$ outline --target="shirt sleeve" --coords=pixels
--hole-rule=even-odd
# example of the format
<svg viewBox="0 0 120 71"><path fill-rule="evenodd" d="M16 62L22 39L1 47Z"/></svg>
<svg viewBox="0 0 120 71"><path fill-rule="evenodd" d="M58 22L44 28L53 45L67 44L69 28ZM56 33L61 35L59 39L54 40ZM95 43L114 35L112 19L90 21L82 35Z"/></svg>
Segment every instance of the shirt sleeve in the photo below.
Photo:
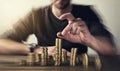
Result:
<svg viewBox="0 0 120 71"><path fill-rule="evenodd" d="M94 7L90 7L88 8L89 10L89 17L91 17L91 20L88 20L86 21L91 34L94 36L103 37L107 39L112 43L114 43L113 40L113 35L112 34L105 25L104 25L102 20L100 16L93 8Z"/></svg>
<svg viewBox="0 0 120 71"><path fill-rule="evenodd" d="M23 40L26 40L29 35L33 33L33 22L32 11L23 18L17 21L13 26L13 28L5 32L1 35L0 34L0 38L5 38L9 39L20 42Z"/></svg>

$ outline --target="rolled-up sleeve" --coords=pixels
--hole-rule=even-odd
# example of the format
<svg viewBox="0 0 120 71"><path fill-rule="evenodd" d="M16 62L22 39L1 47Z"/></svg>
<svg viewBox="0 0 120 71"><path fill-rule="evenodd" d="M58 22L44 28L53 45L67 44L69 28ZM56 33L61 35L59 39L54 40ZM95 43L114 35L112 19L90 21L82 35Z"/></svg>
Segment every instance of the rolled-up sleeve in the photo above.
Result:
<svg viewBox="0 0 120 71"><path fill-rule="evenodd" d="M113 37L114 38L112 34L108 29L103 23L103 21L101 17L94 8L93 6L87 6L86 9L86 13L84 14L88 17L85 19L90 32L93 36L98 37L103 37L107 39L111 42L113 43L113 39L114 41Z"/></svg>
<svg viewBox="0 0 120 71"><path fill-rule="evenodd" d="M8 30L1 35L0 34L0 38L4 38L9 39L20 42L23 40L26 40L29 35L33 33L33 13L32 12L34 11L32 11L23 18L19 20L14 24L12 29Z"/></svg>
<svg viewBox="0 0 120 71"><path fill-rule="evenodd" d="M110 43L111 41L111 44L114 44L114 38L111 32L109 31L108 31L107 27L103 24L99 22L94 22L96 21L92 22L89 22L89 24L91 24L89 27L91 34L96 37L102 37L106 38Z"/></svg>

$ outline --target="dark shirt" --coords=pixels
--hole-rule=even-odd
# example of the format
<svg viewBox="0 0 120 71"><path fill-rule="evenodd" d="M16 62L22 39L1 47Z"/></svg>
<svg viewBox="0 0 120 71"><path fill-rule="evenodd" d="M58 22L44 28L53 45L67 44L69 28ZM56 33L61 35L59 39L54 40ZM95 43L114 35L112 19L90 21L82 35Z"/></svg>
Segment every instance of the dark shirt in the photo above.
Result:
<svg viewBox="0 0 120 71"><path fill-rule="evenodd" d="M41 46L51 46L55 45L55 40L57 37L57 32L59 32L63 30L68 23L67 19L62 21L60 20L54 16L51 10L51 6L52 5L48 6L37 9L32 10L32 12L31 12L25 17L24 18L24 19L19 20L14 26L12 30L6 31L8 32L4 33L2 37L4 38L8 38L13 40L21 42L22 40L26 40L27 37L31 34L35 34L36 38L37 36L38 44ZM98 15L94 12L90 6L76 5L72 5L72 9L71 13L77 18L80 18L85 21L87 26L90 31L90 33L94 36L100 36L109 38L111 41L111 37L112 38L110 33L106 30L105 26L101 23L101 20L100 20ZM73 48L78 48L78 52L79 54L84 53L88 52L87 51L87 46L86 46L82 44L72 43L68 41L64 40L62 42L62 47L67 50L70 51L72 47Z"/></svg>

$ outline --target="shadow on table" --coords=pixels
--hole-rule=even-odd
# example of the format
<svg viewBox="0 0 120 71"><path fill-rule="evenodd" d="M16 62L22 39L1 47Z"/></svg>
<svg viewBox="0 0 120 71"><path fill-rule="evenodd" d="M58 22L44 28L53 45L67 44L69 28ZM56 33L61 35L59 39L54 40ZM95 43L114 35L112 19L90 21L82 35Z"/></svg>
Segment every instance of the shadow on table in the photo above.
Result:
<svg viewBox="0 0 120 71"><path fill-rule="evenodd" d="M102 64L102 68L101 71L120 71L120 55L112 56L102 56L100 55L101 60Z"/></svg>

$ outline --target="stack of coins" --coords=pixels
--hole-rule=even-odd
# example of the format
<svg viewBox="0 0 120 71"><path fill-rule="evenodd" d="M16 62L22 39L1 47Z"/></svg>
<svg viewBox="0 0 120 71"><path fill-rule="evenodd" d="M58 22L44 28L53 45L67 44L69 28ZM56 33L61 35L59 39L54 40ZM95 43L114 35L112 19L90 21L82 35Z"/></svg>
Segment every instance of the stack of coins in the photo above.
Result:
<svg viewBox="0 0 120 71"><path fill-rule="evenodd" d="M54 61L56 60L56 54L55 54L52 56Z"/></svg>
<svg viewBox="0 0 120 71"><path fill-rule="evenodd" d="M84 68L88 68L88 56L85 52L83 55L82 53L82 60L83 66Z"/></svg>
<svg viewBox="0 0 120 71"><path fill-rule="evenodd" d="M72 48L71 51L70 62L70 66L75 66L76 62L76 58L77 48Z"/></svg>
<svg viewBox="0 0 120 71"><path fill-rule="evenodd" d="M67 62L67 51L65 50L63 51L62 52L62 64L66 64Z"/></svg>
<svg viewBox="0 0 120 71"><path fill-rule="evenodd" d="M54 65L54 60L53 56L48 56L48 65Z"/></svg>
<svg viewBox="0 0 120 71"><path fill-rule="evenodd" d="M36 61L35 57L35 53L29 53L28 56L28 65L32 66L33 65L35 64L35 59Z"/></svg>
<svg viewBox="0 0 120 71"><path fill-rule="evenodd" d="M36 63L39 62L39 57L38 53L35 53L35 61Z"/></svg>
<svg viewBox="0 0 120 71"><path fill-rule="evenodd" d="M28 62L24 59L21 59L19 63L19 65L25 66L27 63Z"/></svg>
<svg viewBox="0 0 120 71"><path fill-rule="evenodd" d="M95 66L97 70L101 70L102 64L101 65L101 61L99 57L100 56L95 56Z"/></svg>
<svg viewBox="0 0 120 71"><path fill-rule="evenodd" d="M73 61L72 63L73 59L73 47L71 50L70 60L70 64L72 67L72 65Z"/></svg>
<svg viewBox="0 0 120 71"><path fill-rule="evenodd" d="M80 60L77 54L76 60L76 64L79 64Z"/></svg>
<svg viewBox="0 0 120 71"><path fill-rule="evenodd" d="M55 59L55 66L59 66L61 62L62 49L61 46L61 39L57 38L56 39L56 44L55 42L56 46L56 50Z"/></svg>
<svg viewBox="0 0 120 71"><path fill-rule="evenodd" d="M47 65L48 61L48 48L46 47L42 47L42 51L41 58L41 65L43 66Z"/></svg>
<svg viewBox="0 0 120 71"><path fill-rule="evenodd" d="M40 65L41 63L41 54L37 53L35 55L35 61L36 65Z"/></svg>

